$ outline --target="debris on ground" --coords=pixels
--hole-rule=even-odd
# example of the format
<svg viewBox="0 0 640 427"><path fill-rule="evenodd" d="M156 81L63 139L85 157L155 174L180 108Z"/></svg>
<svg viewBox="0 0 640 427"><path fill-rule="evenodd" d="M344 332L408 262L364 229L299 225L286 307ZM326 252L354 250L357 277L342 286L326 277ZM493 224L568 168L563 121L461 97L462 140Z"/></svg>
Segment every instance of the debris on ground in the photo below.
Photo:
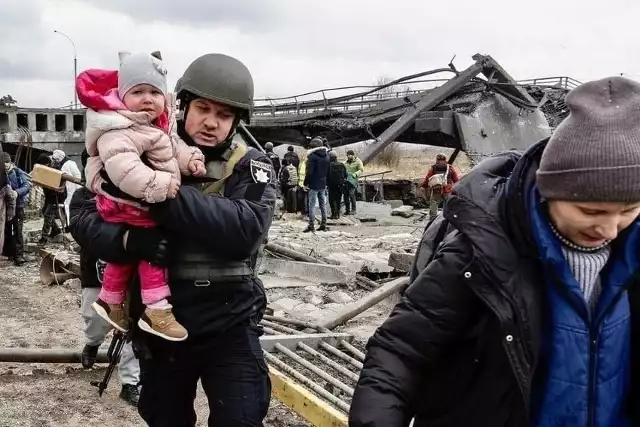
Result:
<svg viewBox="0 0 640 427"><path fill-rule="evenodd" d="M335 333L346 333L353 338L353 344L362 351L367 340L387 317L398 299L397 291L384 293L391 282L406 275L426 221L419 220L423 211L397 202L384 204L359 202L357 214L329 221L329 232L303 233L308 218L295 214L285 214L274 221L258 262L258 271L266 290L270 312L274 317L321 324L333 323ZM0 347L23 348L68 348L79 349L83 346L82 321L80 314L79 247L68 238L60 238L43 246L37 245L42 221L25 222L25 242L29 250L26 264L17 267L7 261L0 262L0 318L6 332L0 336ZM103 377L104 365L85 372L78 366L55 364L2 363L0 367L0 425L64 425L70 427L99 424L108 427L125 423L132 426L143 425L135 411L118 399L119 384L116 374L103 398L88 382ZM276 399L273 399L265 425L275 427L308 426L308 422ZM207 403L200 390L195 404L199 415L198 425L206 425ZM299 366L300 373L315 375L303 366ZM340 378L351 388L355 381Z"/></svg>

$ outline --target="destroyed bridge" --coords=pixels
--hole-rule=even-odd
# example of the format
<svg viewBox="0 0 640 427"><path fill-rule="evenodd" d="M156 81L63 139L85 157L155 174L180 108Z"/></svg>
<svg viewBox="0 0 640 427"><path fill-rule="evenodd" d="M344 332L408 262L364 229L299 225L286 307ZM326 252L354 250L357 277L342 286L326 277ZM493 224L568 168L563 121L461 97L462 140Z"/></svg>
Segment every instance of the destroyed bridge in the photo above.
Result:
<svg viewBox="0 0 640 427"><path fill-rule="evenodd" d="M566 93L581 82L567 77L550 77L516 82L491 56L477 54L473 56L474 64L461 72L451 63L446 67L406 76L379 86L357 86L327 89L284 98L258 99L249 129L258 142L304 146L312 136L325 136L333 148L360 141L373 140L362 159L366 164L393 141L432 145L456 149L451 162L460 150L474 159L510 149L524 149L547 136L568 113L564 100ZM32 152L50 152L59 147L77 161L84 146L84 109L25 109L14 107L0 107L0 139L4 150L18 156L17 163L29 170L35 157ZM451 78L434 78L447 73Z"/></svg>

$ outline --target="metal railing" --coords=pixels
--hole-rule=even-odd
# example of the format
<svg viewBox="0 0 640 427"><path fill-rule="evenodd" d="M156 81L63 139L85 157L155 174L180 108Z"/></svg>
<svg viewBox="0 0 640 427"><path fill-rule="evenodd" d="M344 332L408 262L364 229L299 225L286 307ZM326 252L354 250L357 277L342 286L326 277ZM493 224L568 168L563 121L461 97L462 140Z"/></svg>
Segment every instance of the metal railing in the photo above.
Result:
<svg viewBox="0 0 640 427"><path fill-rule="evenodd" d="M569 90L574 88L582 84L582 82L567 76L559 76L557 77L548 77L529 79L522 80L518 80L518 84L523 85L540 86L555 87L564 89Z"/></svg>
<svg viewBox="0 0 640 427"><path fill-rule="evenodd" d="M255 100L254 116L261 117L281 117L297 114L305 114L329 110L338 112L355 111L373 107L385 101L404 98L411 95L422 93L449 80L439 78L435 79L407 80L399 79L398 83L392 83L381 86L348 86L318 90L297 95L275 98L264 98ZM579 86L581 82L570 77L558 76L519 80L516 85L527 86L554 87L569 90ZM364 90L364 92L330 98L330 96L338 92L360 90ZM393 86L403 86L402 90L393 90ZM415 88L415 84L421 84L422 88ZM444 69L435 71L439 72L448 71Z"/></svg>

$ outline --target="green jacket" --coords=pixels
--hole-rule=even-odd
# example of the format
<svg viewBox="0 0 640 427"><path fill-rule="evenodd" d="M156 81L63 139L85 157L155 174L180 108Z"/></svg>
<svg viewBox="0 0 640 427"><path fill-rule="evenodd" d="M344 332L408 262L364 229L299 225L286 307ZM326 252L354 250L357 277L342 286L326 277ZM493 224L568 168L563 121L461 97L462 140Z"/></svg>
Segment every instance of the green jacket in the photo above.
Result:
<svg viewBox="0 0 640 427"><path fill-rule="evenodd" d="M358 178L362 173L364 171L364 167L362 161L356 157L352 162L348 160L344 162L347 172L348 176L347 180L351 186L357 187L358 182Z"/></svg>

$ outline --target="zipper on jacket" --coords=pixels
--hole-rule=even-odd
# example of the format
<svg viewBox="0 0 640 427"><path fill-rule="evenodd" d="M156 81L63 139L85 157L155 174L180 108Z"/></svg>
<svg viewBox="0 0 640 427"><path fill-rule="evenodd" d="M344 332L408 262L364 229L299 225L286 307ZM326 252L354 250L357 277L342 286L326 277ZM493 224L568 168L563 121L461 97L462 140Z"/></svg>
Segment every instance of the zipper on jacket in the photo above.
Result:
<svg viewBox="0 0 640 427"><path fill-rule="evenodd" d="M587 427L595 427L595 412L596 392L595 381L598 356L598 343L600 330L599 326L616 306L622 297L631 286L636 279L636 275L634 275L624 287L617 293L598 320L597 322L591 322L589 328L589 339L590 343L589 362L588 395L588 418Z"/></svg>

